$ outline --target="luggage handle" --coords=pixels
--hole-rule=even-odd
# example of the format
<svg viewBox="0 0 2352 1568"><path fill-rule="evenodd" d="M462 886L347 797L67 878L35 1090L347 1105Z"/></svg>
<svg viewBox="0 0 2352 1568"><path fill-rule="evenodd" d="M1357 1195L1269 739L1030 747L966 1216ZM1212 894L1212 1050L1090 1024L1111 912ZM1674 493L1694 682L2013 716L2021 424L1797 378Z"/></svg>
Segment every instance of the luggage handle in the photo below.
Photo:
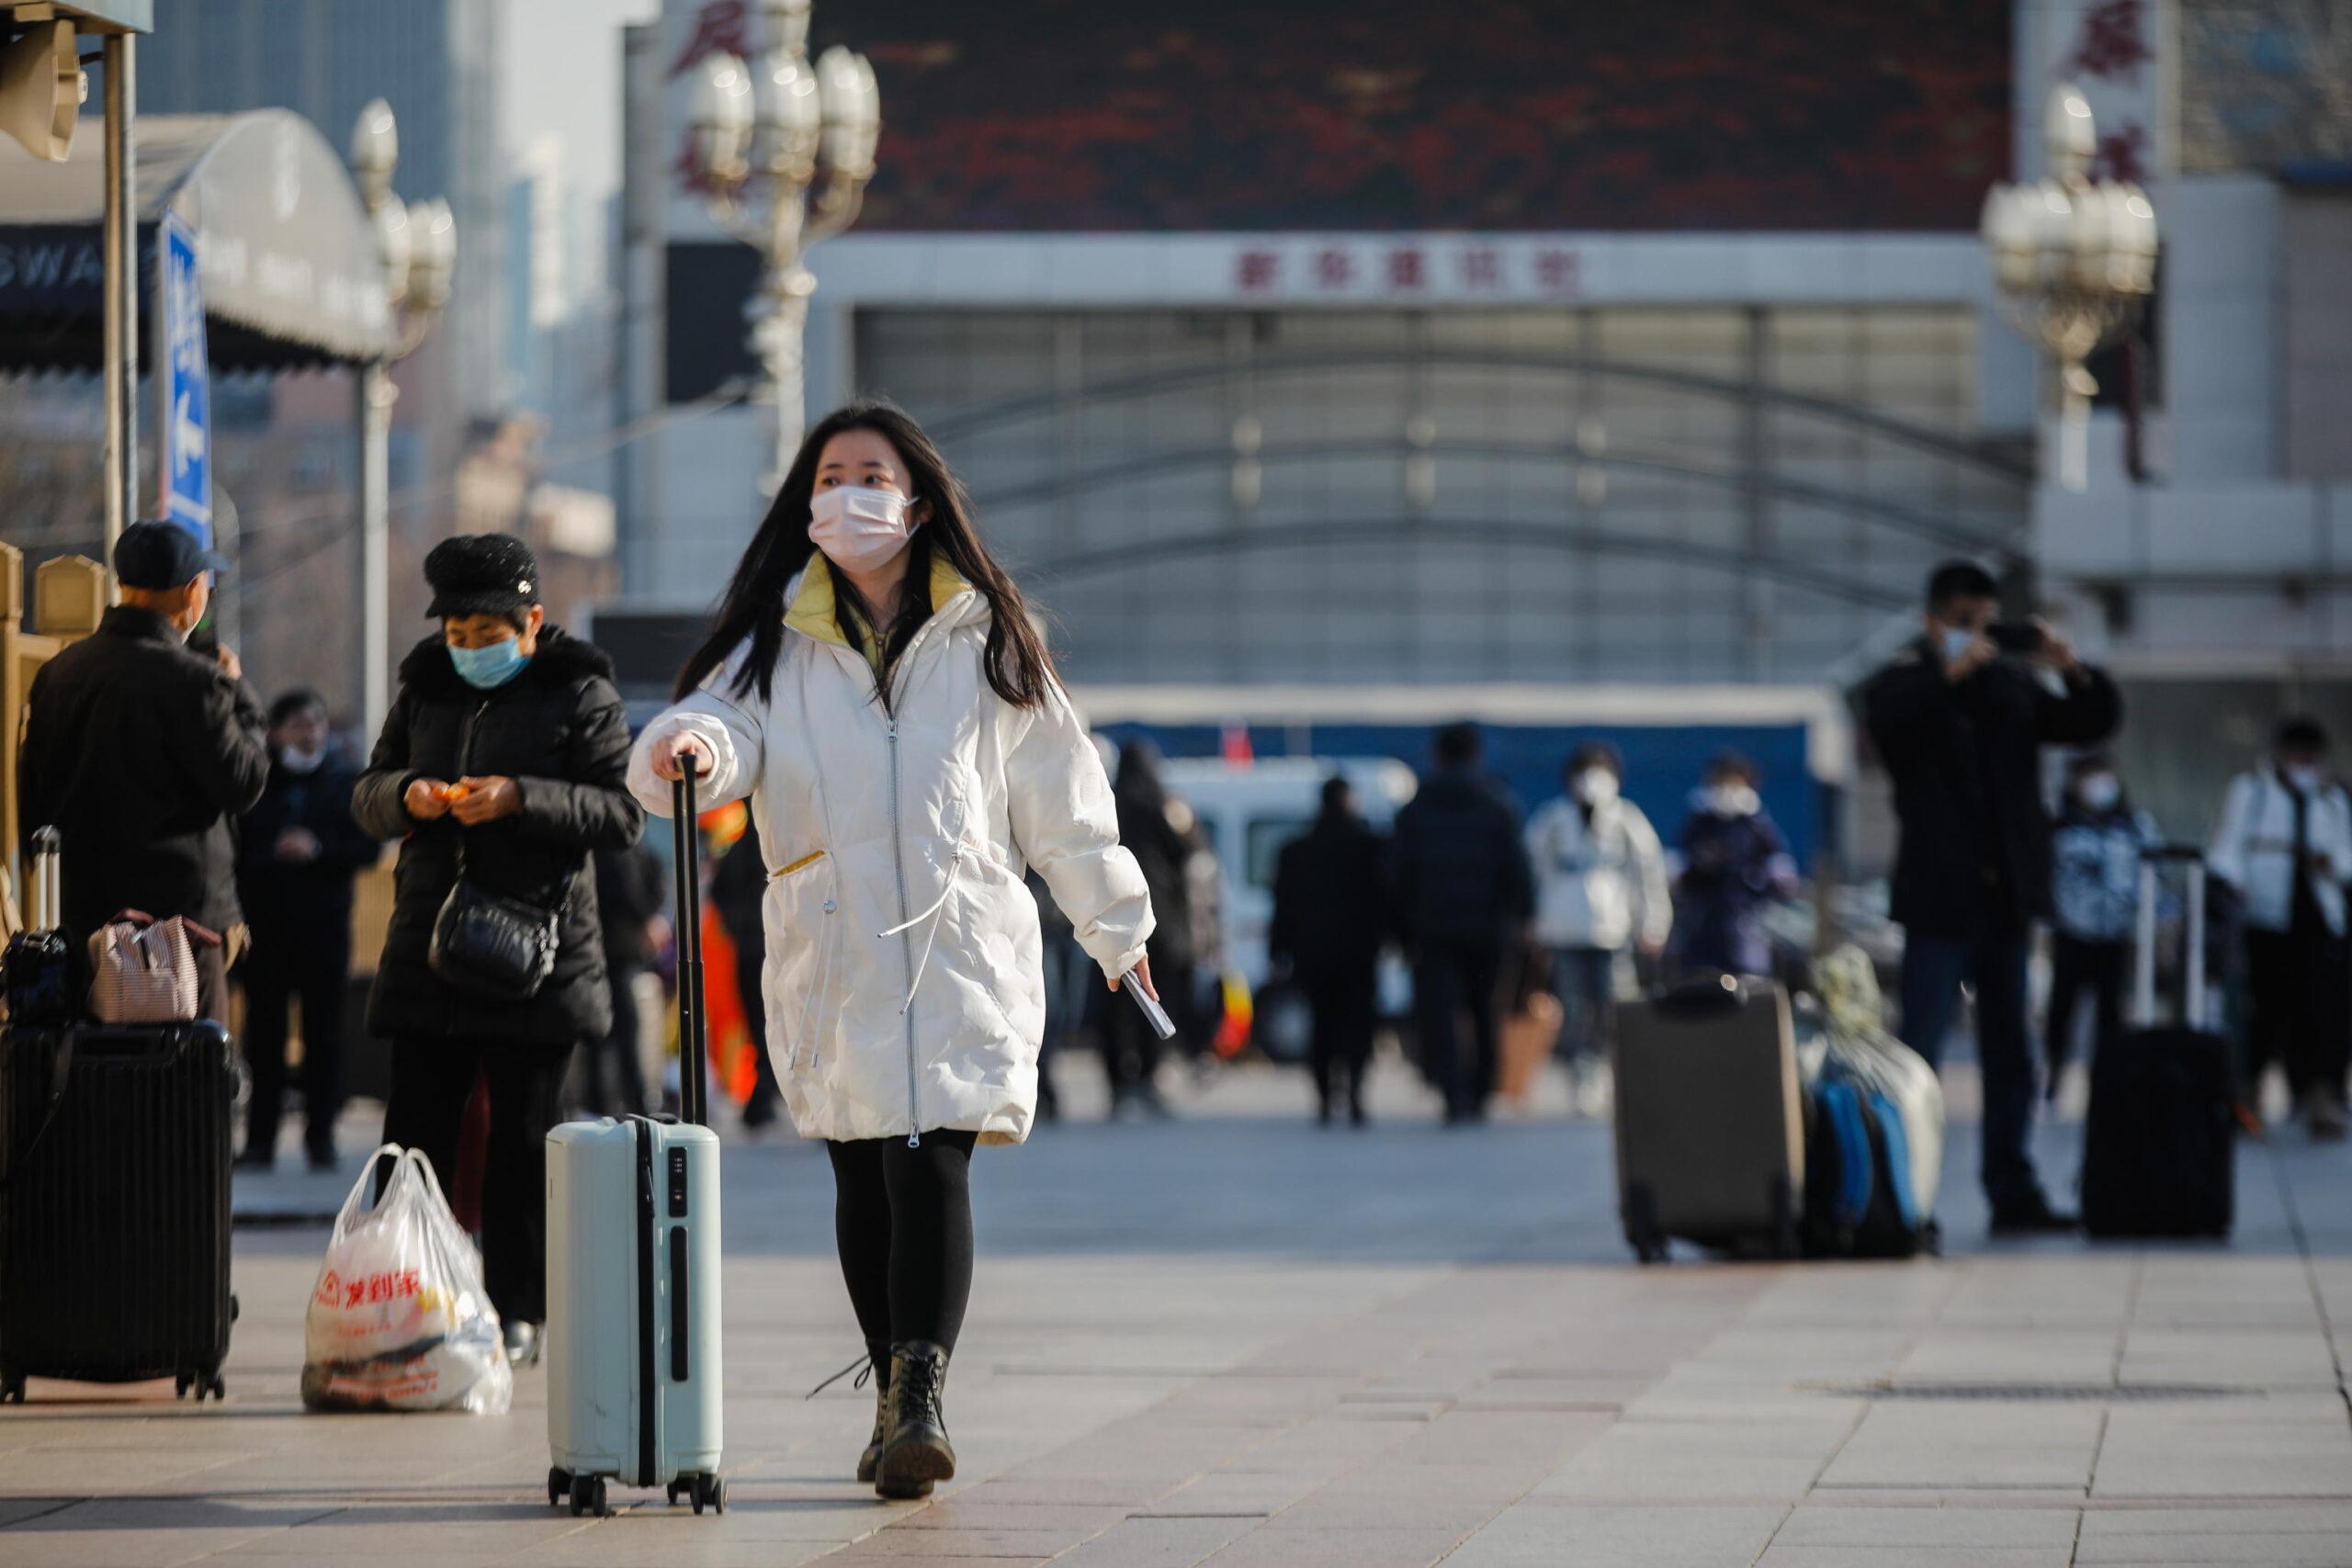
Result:
<svg viewBox="0 0 2352 1568"><path fill-rule="evenodd" d="M34 857L32 874L34 908L28 925L32 930L53 931L62 926L61 885L62 833L52 825L37 829L31 837Z"/></svg>
<svg viewBox="0 0 2352 1568"><path fill-rule="evenodd" d="M1738 977L1725 974L1704 979L1690 981L1661 991L1653 998L1652 1004L1661 1014L1692 1018L1735 1010L1742 998Z"/></svg>
<svg viewBox="0 0 2352 1568"><path fill-rule="evenodd" d="M688 1124L707 1125L708 1121L702 950L700 922L699 841L695 786L697 769L693 755L680 757L680 775L673 784L673 858L676 880L681 1090L680 1119Z"/></svg>
<svg viewBox="0 0 2352 1568"><path fill-rule="evenodd" d="M2194 1030L2207 1027L2208 989L2205 970L2206 892L2203 851L2191 845L2169 844L2143 847L2141 857L2135 924L2133 1010L2138 1027L2152 1028L2160 1022L2156 991L2157 897L2162 865L2179 865L2187 868L2187 927L2184 936L2183 967L2185 974L2182 1022Z"/></svg>

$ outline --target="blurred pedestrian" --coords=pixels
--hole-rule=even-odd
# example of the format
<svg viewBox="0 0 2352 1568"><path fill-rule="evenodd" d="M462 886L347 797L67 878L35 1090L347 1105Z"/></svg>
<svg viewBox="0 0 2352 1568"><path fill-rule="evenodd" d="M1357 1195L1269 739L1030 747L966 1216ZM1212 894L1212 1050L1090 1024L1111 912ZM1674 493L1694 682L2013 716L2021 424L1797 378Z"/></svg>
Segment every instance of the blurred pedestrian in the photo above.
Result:
<svg viewBox="0 0 2352 1568"><path fill-rule="evenodd" d="M69 645L40 667L31 684L19 756L19 822L28 862L33 830L53 825L62 839L62 913L75 950L119 912L134 908L159 919L184 916L228 939L232 964L244 937L236 885L232 822L260 798L270 772L266 716L233 652L222 648L209 660L188 651L186 642L208 612L213 574L223 562L176 525L149 522L125 528L114 552L122 601L107 611L96 634ZM226 998L206 996L206 1016L222 1017Z"/></svg>
<svg viewBox="0 0 2352 1568"><path fill-rule="evenodd" d="M1551 953L1552 984L1563 1008L1559 1050L1568 1063L1575 1105L1585 1115L1605 1115L1610 1105L1609 1058L1621 973L1633 948L1653 958L1664 950L1673 919L1667 871L1657 833L1645 814L1621 793L1624 762L1617 748L1604 741L1589 741L1572 750L1563 770L1564 795L1540 808L1527 829L1526 844L1535 880L1535 937Z"/></svg>
<svg viewBox="0 0 2352 1568"><path fill-rule="evenodd" d="M644 1071L640 1021L637 995L639 980L652 970L657 955L670 942L671 880L661 857L641 841L623 849L598 849L593 856L598 914L614 1020L605 1036L582 1041L576 1050L582 1107L592 1116L644 1115L655 1109Z"/></svg>
<svg viewBox="0 0 2352 1568"><path fill-rule="evenodd" d="M355 794L354 817L374 837L401 840L395 903L368 1009L370 1029L392 1041L392 1082L383 1126L386 1140L425 1151L445 1187L455 1188L461 1122L478 1076L486 1078L490 1121L481 1191L485 1281L514 1360L535 1362L546 1314L545 1134L559 1121L560 1083L572 1048L610 1033L612 1006L591 855L636 843L644 817L625 785L629 728L607 657L547 621L533 553L519 538L493 534L445 539L424 563L439 630L405 656L395 701ZM554 919L559 948L550 975L491 996L476 982L444 978L448 957L436 954L435 929L451 897L501 899Z"/></svg>
<svg viewBox="0 0 2352 1568"><path fill-rule="evenodd" d="M1190 808L1179 813L1161 779L1157 750L1147 741L1134 740L1122 747L1113 789L1120 840L1141 868L1156 920L1148 943L1155 980L1181 1030L1188 1016L1195 955L1190 870L1198 847L1191 832ZM1135 1008L1123 1006L1109 1009L1103 1019L1102 1051L1111 1090L1113 1118L1134 1111L1162 1120L1170 1113L1156 1085L1162 1043Z"/></svg>
<svg viewBox="0 0 2352 1568"><path fill-rule="evenodd" d="M1069 918L1061 910L1044 878L1032 868L1024 881L1037 906L1040 922L1045 1006L1037 1067L1039 1120L1050 1122L1060 1120L1060 1102L1052 1067L1054 1056L1072 1045L1085 1019L1091 995L1087 957Z"/></svg>
<svg viewBox="0 0 2352 1568"><path fill-rule="evenodd" d="M1498 991L1502 953L1522 938L1532 909L1532 873L1514 812L1483 775L1484 739L1475 724L1448 725L1435 739L1433 763L1414 798L1398 813L1392 846L1392 873L1397 919L1414 956L1417 1022L1426 1072L1443 1096L1448 1125L1482 1121L1497 1085ZM1470 1025L1466 1041L1460 1032L1464 1014Z"/></svg>
<svg viewBox="0 0 2352 1568"><path fill-rule="evenodd" d="M752 1092L741 1113L744 1128L756 1134L775 1123L782 1111L782 1096L775 1066L771 1060L763 990L763 960L766 950L763 903L771 877L756 820L748 818L743 832L718 860L710 880L710 902L736 955L735 972L738 993L753 1049L755 1076Z"/></svg>
<svg viewBox="0 0 2352 1568"><path fill-rule="evenodd" d="M2210 855L2211 869L2237 895L2251 1004L2245 1103L2258 1108L2262 1077L2273 1061L2283 1066L2295 1106L2312 1137L2330 1140L2344 1137L2347 1015L2346 882L2352 879L2352 800L2324 771L2329 739L2319 723L2298 716L2279 724L2267 761L2231 782Z"/></svg>
<svg viewBox="0 0 2352 1568"><path fill-rule="evenodd" d="M1929 579L1921 636L1867 682L1860 700L1868 733L1893 781L1900 832L1890 913L1906 931L1902 978L1902 1038L1933 1065L1939 1065L1963 983L1973 980L1984 1099L1981 1171L1996 1232L2071 1229L2076 1222L2050 1206L2027 1148L2036 1095L2028 1019L2027 971L2031 922L2049 909L2052 829L2041 794L2041 752L2044 744L2097 745L2116 729L2122 707L2113 682L2081 660L2066 639L2041 622L2008 627L1996 623L1997 584L1981 567L1962 560L1938 567Z"/></svg>
<svg viewBox="0 0 2352 1568"><path fill-rule="evenodd" d="M2131 976L2143 851L2161 843L2154 818L2133 809L2112 757L2103 750L2082 753L2069 764L2064 794L2052 838L2052 985L2044 1030L2045 1098L2055 1100L2085 1001L2092 1004L2094 1052L2104 1050L2121 1030L2123 990Z"/></svg>
<svg viewBox="0 0 2352 1568"><path fill-rule="evenodd" d="M252 1077L241 1167L266 1170L274 1162L286 1084L289 1010L299 999L302 1046L301 1080L307 1153L314 1171L335 1167L334 1125L340 1108L344 1015L351 971L351 915L356 877L380 858L381 848L351 817L356 772L332 740L325 701L314 691L298 690L278 696L269 710L267 738L272 761L264 793L240 823L239 893L254 942L240 976L245 999L244 1046Z"/></svg>
<svg viewBox="0 0 2352 1568"><path fill-rule="evenodd" d="M1766 909L1792 895L1796 873L1781 830L1760 801L1758 771L1750 758L1727 750L1711 760L1702 788L1694 792L1679 839L1685 867L1679 883L1679 905L1675 941L1679 964L1685 970L1767 976L1773 973L1772 953L1763 919Z"/></svg>
<svg viewBox="0 0 2352 1568"><path fill-rule="evenodd" d="M1379 953L1392 925L1385 866L1386 846L1359 814L1348 780L1334 775L1322 785L1319 814L1310 831L1283 847L1277 863L1269 939L1269 959L1288 968L1306 996L1313 1021L1310 1059L1317 1095L1317 1122L1329 1125L1342 1092L1350 1119L1356 1127L1365 1125L1364 1076L1372 1055L1377 1005Z"/></svg>
<svg viewBox="0 0 2352 1568"><path fill-rule="evenodd" d="M888 403L858 402L825 417L804 439L724 596L713 629L681 673L678 702L649 727L631 761L630 785L658 813L687 765L707 773L709 804L749 798L777 870L767 897L768 1027L789 1111L802 1136L825 1139L836 1185L835 1234L844 1280L878 1384L876 1426L856 1471L887 1497L921 1497L956 1472L943 1410L944 1377L969 1298L975 1252L968 1164L976 1143L1019 1144L1032 1127L1043 984L1035 907L1012 867L1030 864L1043 874L1108 984L1157 994L1146 945L1154 923L1144 875L1118 841L1112 790L1018 590L981 542L967 491L919 425Z"/></svg>

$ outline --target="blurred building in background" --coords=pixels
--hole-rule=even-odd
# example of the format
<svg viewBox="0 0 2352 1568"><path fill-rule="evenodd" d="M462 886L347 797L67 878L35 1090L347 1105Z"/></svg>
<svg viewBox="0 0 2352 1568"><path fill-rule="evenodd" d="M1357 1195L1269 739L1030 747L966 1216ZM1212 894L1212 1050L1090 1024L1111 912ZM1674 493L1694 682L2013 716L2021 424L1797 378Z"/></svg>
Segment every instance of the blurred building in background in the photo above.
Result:
<svg viewBox="0 0 2352 1568"><path fill-rule="evenodd" d="M817 251L809 402L816 411L862 389L894 395L935 430L972 485L990 535L1056 616L1080 682L1819 682L1913 603L1928 564L1951 553L2015 559L2029 531L2032 361L1990 316L1976 211L2011 144L2012 15L2005 0L1860 8L1817 0L1705 9L1704 28L1668 28L1653 13L1503 4L1367 8L1333 0L1148 9L878 0L817 7L815 45L843 40L871 56L884 85L881 164L857 228ZM752 369L739 313L758 262L713 226L684 178L681 77L708 48L735 47L749 8L728 0L673 0L640 60L662 153L631 163L632 267L661 265L659 373L632 384L674 412ZM631 600L673 608L706 604L757 517L758 416L734 409L670 424L624 498L624 549Z"/></svg>

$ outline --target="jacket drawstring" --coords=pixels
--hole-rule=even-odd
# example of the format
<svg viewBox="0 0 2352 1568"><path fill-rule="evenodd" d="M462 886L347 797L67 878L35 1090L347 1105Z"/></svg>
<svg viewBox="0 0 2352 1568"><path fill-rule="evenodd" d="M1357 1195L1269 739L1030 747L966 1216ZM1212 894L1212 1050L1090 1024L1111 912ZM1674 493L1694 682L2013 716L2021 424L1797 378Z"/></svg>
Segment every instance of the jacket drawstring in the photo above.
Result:
<svg viewBox="0 0 2352 1568"><path fill-rule="evenodd" d="M969 852L966 844L959 840L955 848L942 892L934 903L922 913L900 924L877 933L877 940L898 935L927 921L929 926L920 958L913 972L910 990L899 1011L902 1016L910 1009L933 947L945 905L954 893L957 873Z"/></svg>

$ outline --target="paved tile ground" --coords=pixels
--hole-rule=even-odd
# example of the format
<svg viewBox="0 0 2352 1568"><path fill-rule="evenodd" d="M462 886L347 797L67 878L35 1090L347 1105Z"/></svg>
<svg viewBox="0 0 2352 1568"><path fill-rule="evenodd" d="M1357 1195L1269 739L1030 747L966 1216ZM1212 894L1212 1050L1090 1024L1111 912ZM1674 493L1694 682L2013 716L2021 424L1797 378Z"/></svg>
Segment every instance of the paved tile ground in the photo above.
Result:
<svg viewBox="0 0 2352 1568"><path fill-rule="evenodd" d="M0 1414L0 1563L44 1568L189 1563L707 1564L1046 1563L1089 1568L1583 1565L1587 1568L2016 1568L2169 1563L2352 1564L2352 1442L2339 1325L2352 1320L2352 1152L2311 1148L2292 1134L2242 1151L2240 1232L2229 1247L1985 1247L1967 1129L1947 1159L1949 1258L1905 1265L1633 1267L1616 1234L1607 1132L1546 1112L1471 1132L1442 1132L1401 1074L1382 1081L1383 1124L1365 1134L1313 1130L1297 1079L1237 1072L1191 1098L1176 1123L1116 1127L1080 1119L977 1163L982 1264L947 1403L964 1472L928 1506L881 1505L847 1478L871 1409L847 1384L801 1397L857 1350L830 1250L830 1185L820 1152L786 1141L728 1150L728 1516L699 1517L640 1499L611 1521L575 1520L545 1506L544 1374L525 1373L510 1416L321 1417L299 1410L300 1321L322 1233L299 1224L241 1229L235 1281L243 1303L226 1405L198 1408L36 1384L34 1404ZM248 1210L331 1207L334 1184L283 1174L241 1196ZM2079 1128L2061 1123L2042 1135L2052 1176L2071 1171Z"/></svg>

